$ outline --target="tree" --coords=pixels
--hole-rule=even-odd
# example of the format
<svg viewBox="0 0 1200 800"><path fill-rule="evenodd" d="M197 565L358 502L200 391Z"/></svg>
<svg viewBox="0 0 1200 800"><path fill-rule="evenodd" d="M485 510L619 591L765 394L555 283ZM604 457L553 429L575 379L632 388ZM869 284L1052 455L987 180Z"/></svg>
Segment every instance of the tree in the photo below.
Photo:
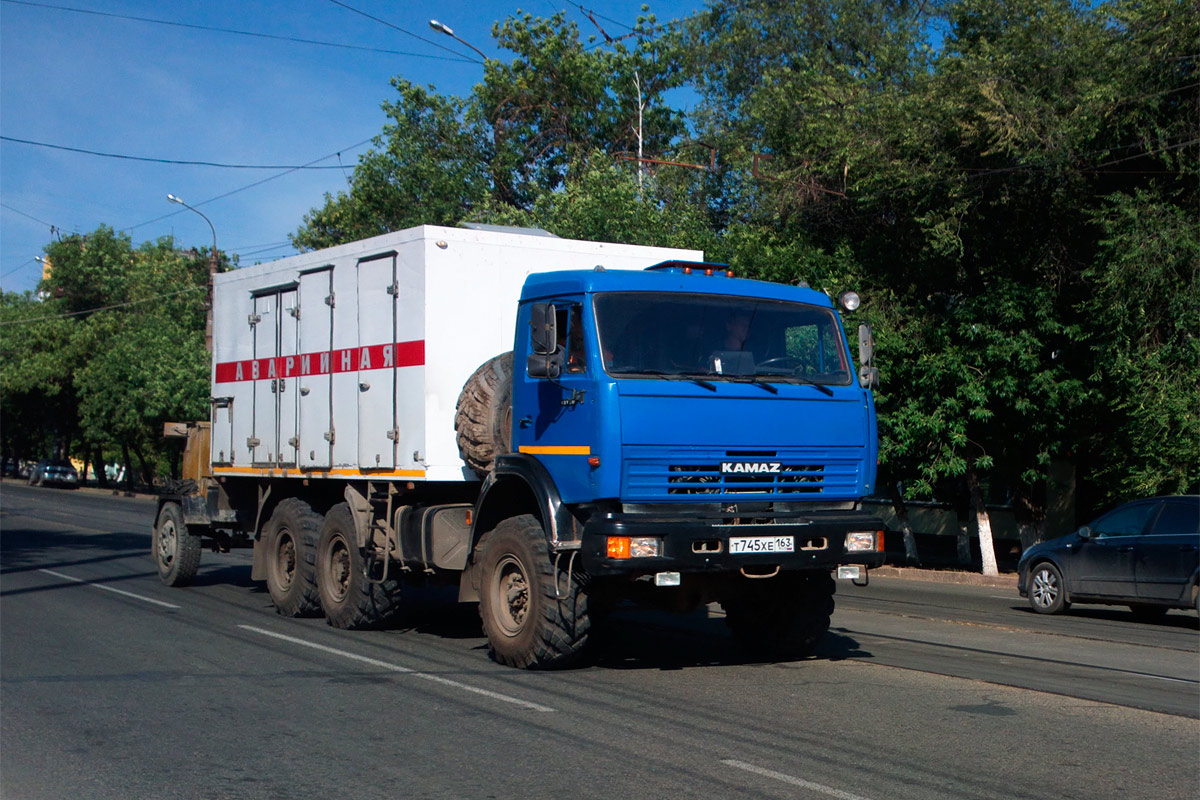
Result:
<svg viewBox="0 0 1200 800"><path fill-rule="evenodd" d="M472 103L431 93L397 77L391 81L400 98L382 105L390 120L376 140L374 148L361 157L350 181L350 191L325 196L325 205L306 214L303 226L291 238L294 247L313 250L421 224L452 225L468 215L488 194L487 164L489 151L484 123Z"/></svg>
<svg viewBox="0 0 1200 800"><path fill-rule="evenodd" d="M804 238L826 253L848 248L857 262L880 342L882 459L913 494L931 494L937 486L955 485L968 495L986 540L988 488L1035 502L1047 466L1089 438L1082 409L1119 405L1117 381L1097 381L1090 347L1105 324L1090 310L1098 289L1093 266L1103 255L1095 222L1096 197L1150 183L1137 169L1114 176L1104 168L1121 162L1168 172L1152 193L1181 192L1195 205L1194 166L1175 151L1195 150L1194 107L1179 101L1180 91L1195 94L1195 61L1188 56L1198 25L1177 1L1082 6L1054 1L953 0L931 3L799 0L714 6L689 32L705 103L701 119L750 174L736 216ZM933 22L944 25L938 45L928 37ZM1189 403L1177 384L1171 387L1182 407Z"/></svg>
<svg viewBox="0 0 1200 800"><path fill-rule="evenodd" d="M48 299L6 295L0 311L0 377L4 386L5 446L28 456L86 453L101 473L106 453L119 453L130 477L135 456L144 482L150 483L162 467L161 423L170 419L201 419L207 412L209 357L204 348L205 306L208 258L206 252L179 252L169 238L147 243L135 250L128 237L104 226L85 236L70 236L46 246L52 272L40 288Z"/></svg>
<svg viewBox="0 0 1200 800"><path fill-rule="evenodd" d="M639 19L636 44L631 48L619 42L610 50L586 47L576 26L559 14L547 19L525 16L498 23L492 31L500 46L515 54L509 63L488 59L483 83L466 99L443 97L396 78L391 83L401 95L397 101L383 103L390 121L354 170L349 191L325 197L325 204L306 215L303 226L291 237L295 246L312 250L419 224L453 224L532 211L539 200L564 188L572 169L585 169L598 153L607 159L637 151L633 141L639 136L656 153L683 131L681 115L661 103L662 93L678 84L677 35L649 37L654 17ZM644 105L640 115L637 100L639 87Z"/></svg>

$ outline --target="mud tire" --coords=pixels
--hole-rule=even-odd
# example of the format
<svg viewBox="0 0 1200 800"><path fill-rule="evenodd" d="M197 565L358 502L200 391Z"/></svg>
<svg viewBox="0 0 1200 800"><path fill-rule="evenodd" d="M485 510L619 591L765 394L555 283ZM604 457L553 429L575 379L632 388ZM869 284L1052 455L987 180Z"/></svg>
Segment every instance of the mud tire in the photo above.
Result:
<svg viewBox="0 0 1200 800"><path fill-rule="evenodd" d="M358 547L353 517L347 504L342 503L333 507L325 516L316 548L316 578L320 605L330 626L343 629L365 629L379 627L397 612L400 598L399 582L392 580L382 583L368 581L365 569L365 558Z"/></svg>
<svg viewBox="0 0 1200 800"><path fill-rule="evenodd" d="M558 587L567 596L561 600L556 597L555 567L541 526L533 516L523 515L504 520L484 538L479 547L481 568L480 603L479 610L493 658L499 663L522 669L557 669L570 666L578 661L588 643L591 626L584 580L577 563L568 581L565 558L558 572Z"/></svg>
<svg viewBox="0 0 1200 800"><path fill-rule="evenodd" d="M805 574L785 573L771 579L741 581L721 602L726 614L726 622L739 642L755 656L770 658L797 658L811 655L828 630L834 606L835 581L827 572Z"/></svg>
<svg viewBox="0 0 1200 800"><path fill-rule="evenodd" d="M512 417L513 355L509 352L493 357L478 368L465 383L456 405L455 430L460 454L469 467L482 478L492 470L496 456L511 451Z"/></svg>
<svg viewBox="0 0 1200 800"><path fill-rule="evenodd" d="M277 505L263 533L264 541L267 548L267 588L276 609L283 616L300 617L317 615L321 609L316 577L316 552L323 519L304 501L289 497Z"/></svg>
<svg viewBox="0 0 1200 800"><path fill-rule="evenodd" d="M190 533L184 519L182 509L176 502L166 502L161 508L153 531L152 542L152 552L160 578L167 586L180 587L190 584L198 570L201 553L201 538Z"/></svg>

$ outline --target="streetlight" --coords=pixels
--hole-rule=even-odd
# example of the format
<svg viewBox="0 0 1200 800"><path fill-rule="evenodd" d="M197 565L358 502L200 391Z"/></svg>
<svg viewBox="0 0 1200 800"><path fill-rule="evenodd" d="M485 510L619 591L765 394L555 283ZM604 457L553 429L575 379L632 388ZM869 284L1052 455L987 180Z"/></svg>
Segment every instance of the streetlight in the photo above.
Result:
<svg viewBox="0 0 1200 800"><path fill-rule="evenodd" d="M435 19L431 19L429 22L430 27L435 31L449 36L457 41L473 50L477 53L486 61L488 56L476 47L468 42L455 35L452 29Z"/></svg>
<svg viewBox="0 0 1200 800"><path fill-rule="evenodd" d="M212 352L213 313L213 295L214 277L217 271L218 260L217 251L217 242L215 228L209 218L197 209L191 206L178 197L168 193L167 198L169 202L179 204L201 216L208 224L212 233L213 241L209 264L209 274L207 304L206 331L206 348L208 352Z"/></svg>

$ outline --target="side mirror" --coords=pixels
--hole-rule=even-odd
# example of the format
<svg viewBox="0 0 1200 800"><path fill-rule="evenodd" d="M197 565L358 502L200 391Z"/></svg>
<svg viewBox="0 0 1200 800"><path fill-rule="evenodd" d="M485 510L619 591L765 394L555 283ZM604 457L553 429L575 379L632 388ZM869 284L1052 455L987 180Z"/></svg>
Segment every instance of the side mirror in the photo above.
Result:
<svg viewBox="0 0 1200 800"><path fill-rule="evenodd" d="M555 353L545 354L532 353L527 357L526 368L528 376L535 378L547 378L553 380L559 378L563 370L563 353L560 351Z"/></svg>
<svg viewBox="0 0 1200 800"><path fill-rule="evenodd" d="M880 383L879 372L878 368L871 366L862 366L859 371L858 378L860 386L867 389L875 389L879 387Z"/></svg>
<svg viewBox="0 0 1200 800"><path fill-rule="evenodd" d="M1090 540L1094 537L1094 533L1090 527L1086 525L1079 528L1076 532L1079 537L1084 540Z"/></svg>
<svg viewBox="0 0 1200 800"><path fill-rule="evenodd" d="M554 305L549 303L536 303L531 306L531 353L541 356L550 356L557 350L556 309Z"/></svg>
<svg viewBox="0 0 1200 800"><path fill-rule="evenodd" d="M873 367L873 347L874 347L872 326L868 323L863 323L858 326L858 351L860 364L866 367Z"/></svg>
<svg viewBox="0 0 1200 800"><path fill-rule="evenodd" d="M868 389L876 389L880 386L879 371L873 364L874 346L872 326L868 323L863 323L858 326L858 350L860 366L858 377L860 387Z"/></svg>

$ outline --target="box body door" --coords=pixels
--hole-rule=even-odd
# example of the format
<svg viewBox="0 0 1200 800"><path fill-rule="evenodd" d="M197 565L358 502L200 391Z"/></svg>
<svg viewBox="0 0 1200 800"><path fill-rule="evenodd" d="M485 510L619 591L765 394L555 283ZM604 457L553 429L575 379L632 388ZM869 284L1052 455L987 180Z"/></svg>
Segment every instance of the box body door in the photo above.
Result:
<svg viewBox="0 0 1200 800"><path fill-rule="evenodd" d="M253 404L251 426L251 435L247 442L252 462L258 464L273 464L275 456L275 445L277 437L276 388L274 380L268 377L278 346L278 312L279 298L276 292L254 296L254 311L252 319L253 343L253 359L250 376L253 387Z"/></svg>
<svg viewBox="0 0 1200 800"><path fill-rule="evenodd" d="M299 348L300 371L298 395L299 417L299 443L298 464L303 468L324 469L332 466L332 390L331 359L333 318L332 295L332 269L328 269L302 274L300 278L299 299L301 309L299 323Z"/></svg>
<svg viewBox="0 0 1200 800"><path fill-rule="evenodd" d="M360 468L394 470L396 465L395 346L397 284L396 279L396 254L392 252L357 262L358 346L355 356L358 381L358 460Z"/></svg>

